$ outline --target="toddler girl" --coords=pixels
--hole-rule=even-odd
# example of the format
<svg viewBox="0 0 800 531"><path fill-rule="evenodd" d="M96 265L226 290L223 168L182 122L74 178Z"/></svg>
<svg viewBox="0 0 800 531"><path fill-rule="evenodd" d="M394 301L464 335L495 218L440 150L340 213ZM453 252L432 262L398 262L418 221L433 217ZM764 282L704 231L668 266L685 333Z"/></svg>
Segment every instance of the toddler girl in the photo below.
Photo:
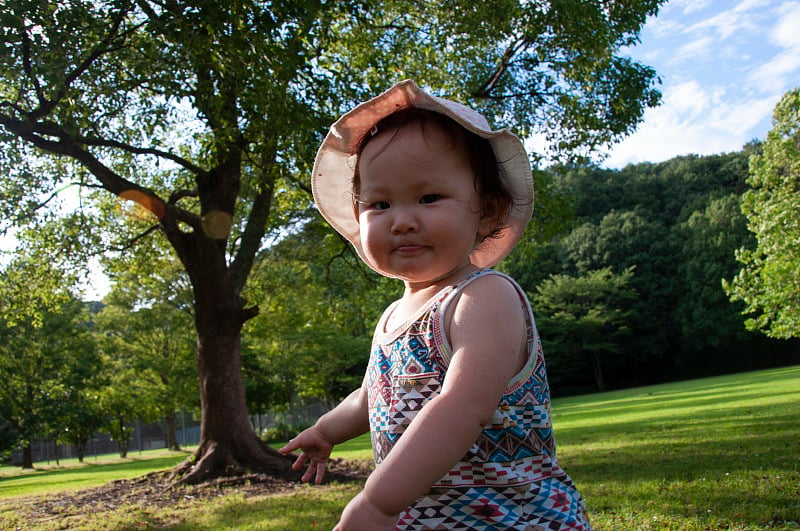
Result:
<svg viewBox="0 0 800 531"><path fill-rule="evenodd" d="M336 530L521 529L525 530L590 529L583 500L570 479L558 465L552 432L549 391L541 345L527 298L515 281L489 268L508 254L519 239L532 213L533 193L530 163L521 141L507 130L492 131L483 116L462 105L427 94L411 81L405 81L342 116L331 128L317 155L312 178L313 196L322 215L349 241L366 264L383 275L404 281L403 297L388 307L376 326L369 363L362 386L280 450L285 453L302 450L293 468L307 467L302 480L321 482L332 446L370 431L376 466L362 491L345 507Z"/></svg>

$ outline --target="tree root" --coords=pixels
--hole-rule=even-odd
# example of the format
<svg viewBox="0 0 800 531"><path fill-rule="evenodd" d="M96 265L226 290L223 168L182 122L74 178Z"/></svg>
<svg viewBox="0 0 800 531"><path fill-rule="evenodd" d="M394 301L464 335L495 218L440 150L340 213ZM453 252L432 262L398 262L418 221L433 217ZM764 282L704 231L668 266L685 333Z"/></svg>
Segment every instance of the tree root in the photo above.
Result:
<svg viewBox="0 0 800 531"><path fill-rule="evenodd" d="M221 478L242 478L254 473L266 474L280 479L296 481L299 475L290 468L295 457L282 455L264 444L258 444L245 447L244 451L239 447L241 455L234 455L234 449L227 447L216 442L212 442L202 446L190 457L175 468L169 479L170 484L177 485L194 485L208 482Z"/></svg>

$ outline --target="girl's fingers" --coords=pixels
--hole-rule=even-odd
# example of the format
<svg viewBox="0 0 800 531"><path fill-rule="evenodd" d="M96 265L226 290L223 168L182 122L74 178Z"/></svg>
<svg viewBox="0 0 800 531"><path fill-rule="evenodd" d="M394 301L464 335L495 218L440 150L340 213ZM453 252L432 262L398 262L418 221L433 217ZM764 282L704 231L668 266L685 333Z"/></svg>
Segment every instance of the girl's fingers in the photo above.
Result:
<svg viewBox="0 0 800 531"><path fill-rule="evenodd" d="M301 469L308 462L308 466L301 479L304 482L310 481L313 477L316 484L320 484L321 483L327 468L327 458L320 459L312 457L308 452L301 452L293 463L291 468L296 471ZM290 447L288 445L281 450Z"/></svg>
<svg viewBox="0 0 800 531"><path fill-rule="evenodd" d="M327 460L317 463L315 483L320 484L323 478L326 471L327 464Z"/></svg>
<svg viewBox="0 0 800 531"><path fill-rule="evenodd" d="M314 460L311 460L302 478L302 481L305 482L309 481L314 475L314 473L318 465Z"/></svg>
<svg viewBox="0 0 800 531"><path fill-rule="evenodd" d="M301 479L304 482L310 481L313 477L316 484L320 484L326 471L327 464L327 460L317 460L312 458L310 459L306 470ZM293 466L294 470L303 465L300 463L297 467Z"/></svg>
<svg viewBox="0 0 800 531"><path fill-rule="evenodd" d="M297 450L300 446L296 438L290 440L281 448L278 451L285 454L290 453L295 450Z"/></svg>
<svg viewBox="0 0 800 531"><path fill-rule="evenodd" d="M292 467L293 470L299 470L305 463L308 459L308 455L304 452L297 457L297 458L293 464Z"/></svg>

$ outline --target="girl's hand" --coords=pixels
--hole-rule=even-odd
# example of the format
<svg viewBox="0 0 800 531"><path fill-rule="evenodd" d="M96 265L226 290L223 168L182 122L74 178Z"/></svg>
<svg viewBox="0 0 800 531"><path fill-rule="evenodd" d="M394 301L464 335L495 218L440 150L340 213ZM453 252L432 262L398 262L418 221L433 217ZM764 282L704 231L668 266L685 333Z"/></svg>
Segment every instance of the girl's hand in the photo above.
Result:
<svg viewBox="0 0 800 531"><path fill-rule="evenodd" d="M369 502L362 491L351 500L345 508L338 523L333 531L393 531L395 527L399 515L387 515Z"/></svg>
<svg viewBox="0 0 800 531"><path fill-rule="evenodd" d="M320 484L324 476L326 469L328 460L334 445L325 439L316 427L315 425L301 432L296 438L292 439L283 447L278 450L285 455L295 450L300 449L301 453L292 465L292 470L299 470L308 461L308 466L304 474L301 479L304 482L309 481L313 476L315 484Z"/></svg>

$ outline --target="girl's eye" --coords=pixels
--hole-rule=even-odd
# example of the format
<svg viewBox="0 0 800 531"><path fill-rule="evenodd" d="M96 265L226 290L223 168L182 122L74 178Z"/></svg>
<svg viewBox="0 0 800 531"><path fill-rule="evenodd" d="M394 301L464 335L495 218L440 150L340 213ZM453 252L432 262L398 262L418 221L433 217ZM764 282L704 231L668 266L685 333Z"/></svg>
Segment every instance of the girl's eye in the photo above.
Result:
<svg viewBox="0 0 800 531"><path fill-rule="evenodd" d="M427 194L423 196L419 199L420 204L429 204L433 203L439 199L441 198L441 196L437 194Z"/></svg>
<svg viewBox="0 0 800 531"><path fill-rule="evenodd" d="M388 202L384 201L381 201L373 203L370 205L373 209L378 210L386 210L390 208L390 204Z"/></svg>

